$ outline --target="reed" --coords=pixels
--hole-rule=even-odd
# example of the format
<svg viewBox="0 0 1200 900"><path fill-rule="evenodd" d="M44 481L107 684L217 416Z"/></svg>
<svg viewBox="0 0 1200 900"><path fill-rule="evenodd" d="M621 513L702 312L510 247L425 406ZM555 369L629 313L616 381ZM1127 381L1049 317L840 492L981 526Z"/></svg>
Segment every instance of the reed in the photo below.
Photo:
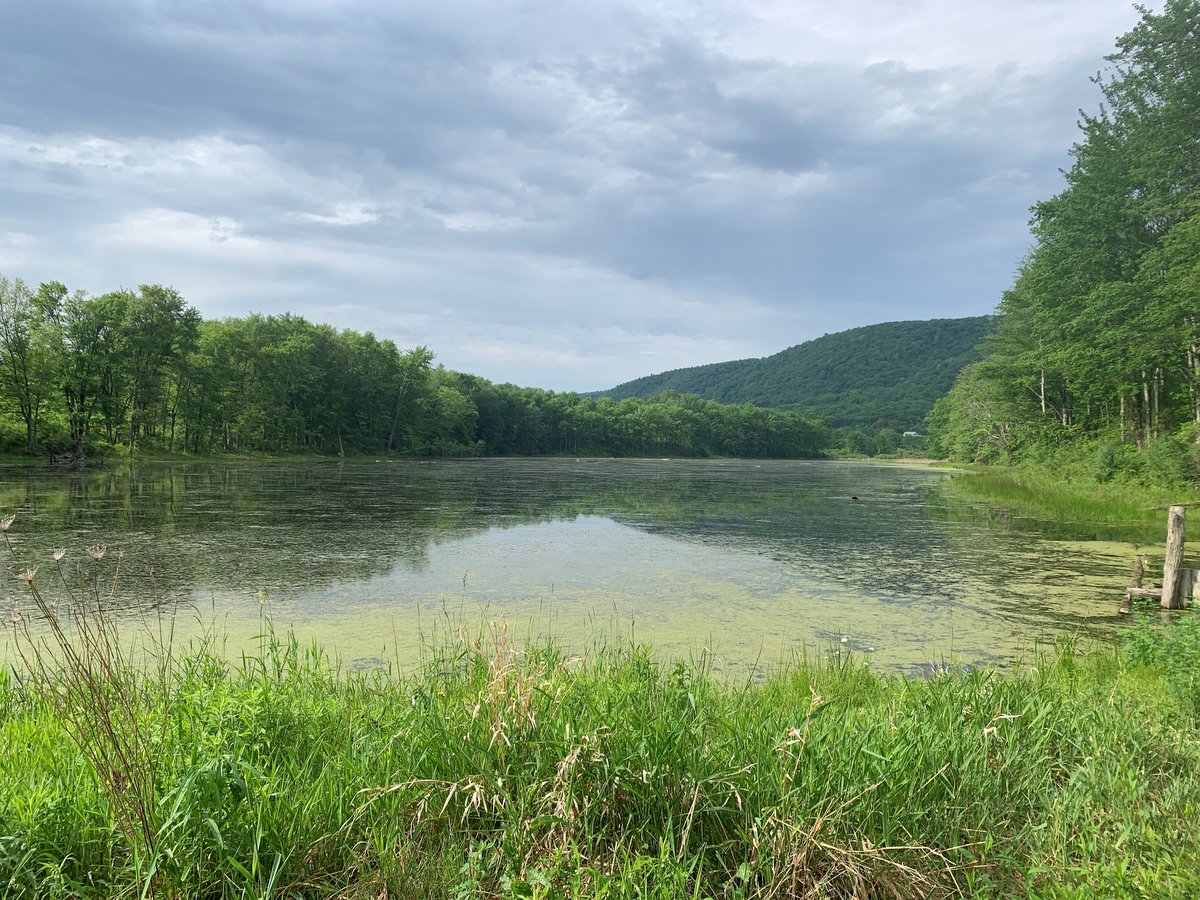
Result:
<svg viewBox="0 0 1200 900"><path fill-rule="evenodd" d="M1059 529L1074 529L1089 535L1102 534L1114 539L1161 541L1165 536L1165 514L1154 506L1191 498L1194 492L1150 491L1142 487L1116 483L1103 484L1088 480L1066 481L1054 473L1032 466L974 470L969 477L953 479L950 487L956 493L1048 523Z"/></svg>

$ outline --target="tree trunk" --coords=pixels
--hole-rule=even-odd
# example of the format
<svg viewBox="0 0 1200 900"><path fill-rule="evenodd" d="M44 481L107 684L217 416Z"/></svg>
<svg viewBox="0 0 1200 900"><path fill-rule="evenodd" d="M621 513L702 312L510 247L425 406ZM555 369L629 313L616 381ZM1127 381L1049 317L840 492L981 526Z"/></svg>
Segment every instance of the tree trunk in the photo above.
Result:
<svg viewBox="0 0 1200 900"><path fill-rule="evenodd" d="M1150 390L1147 373L1143 370L1142 375L1142 417L1143 433L1147 436L1152 435L1151 407L1150 398Z"/></svg>
<svg viewBox="0 0 1200 900"><path fill-rule="evenodd" d="M1192 342L1188 347L1189 388L1193 410L1194 422L1200 425L1200 375L1200 349L1196 342Z"/></svg>
<svg viewBox="0 0 1200 900"><path fill-rule="evenodd" d="M1154 431L1156 437L1159 433L1161 424L1161 412L1160 399L1163 392L1163 368L1160 366L1155 369L1153 392L1153 409Z"/></svg>
<svg viewBox="0 0 1200 900"><path fill-rule="evenodd" d="M1161 606L1165 609L1180 609L1186 606L1187 598L1180 596L1181 576L1185 539L1185 519L1186 507L1180 506L1170 506L1168 514L1168 533L1164 567Z"/></svg>
<svg viewBox="0 0 1200 900"><path fill-rule="evenodd" d="M407 386L403 380L398 388L394 415L391 428L388 439L387 450L389 454L393 451L395 438L401 415Z"/></svg>

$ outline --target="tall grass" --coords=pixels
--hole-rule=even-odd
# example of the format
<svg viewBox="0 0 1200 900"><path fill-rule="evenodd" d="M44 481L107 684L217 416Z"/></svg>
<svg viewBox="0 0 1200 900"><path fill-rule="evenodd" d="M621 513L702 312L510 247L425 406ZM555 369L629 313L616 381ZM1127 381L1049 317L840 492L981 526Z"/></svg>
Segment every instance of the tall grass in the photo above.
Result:
<svg viewBox="0 0 1200 900"><path fill-rule="evenodd" d="M416 675L345 674L314 647L268 633L262 653L230 666L203 643L176 657L169 683L122 671L155 772L145 804L151 841L121 824L120 803L87 740L65 706L61 686L38 671L0 679L0 751L9 765L0 786L0 883L6 896L672 897L1193 896L1200 887L1200 856L1193 820L1200 797L1197 711L1153 655L1062 649L1014 675L967 670L924 681L875 674L855 660L802 663L758 686L723 685L690 664L661 665L642 647L597 648L580 658L550 646L515 647L501 626L443 649Z"/></svg>
<svg viewBox="0 0 1200 900"><path fill-rule="evenodd" d="M1100 533L1112 538L1140 541L1159 541L1165 539L1166 517L1164 510L1153 507L1194 499L1194 492L1150 491L1143 487L1117 483L1103 484L1089 480L1067 481L1054 472L1032 466L1000 469L994 468L976 470L968 477L953 479L947 488L953 492L1051 524L1057 529L1066 531L1075 530L1090 536Z"/></svg>

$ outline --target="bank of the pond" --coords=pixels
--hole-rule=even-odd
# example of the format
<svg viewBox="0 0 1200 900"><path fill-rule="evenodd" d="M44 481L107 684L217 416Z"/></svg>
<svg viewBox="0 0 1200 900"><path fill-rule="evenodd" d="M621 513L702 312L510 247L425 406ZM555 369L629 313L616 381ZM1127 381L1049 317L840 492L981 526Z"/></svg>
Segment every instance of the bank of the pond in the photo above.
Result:
<svg viewBox="0 0 1200 900"><path fill-rule="evenodd" d="M709 678L702 666L660 665L646 648L602 649L572 658L550 646L513 647L502 630L440 650L415 676L346 675L314 649L270 637L260 654L232 667L201 646L147 676L103 669L114 649L85 654L65 682L9 671L0 679L0 883L4 897L215 896L464 897L1186 897L1200 893L1200 839L1194 826L1200 802L1200 734L1197 717L1200 628L1187 618L1166 632L1145 625L1125 650L1065 648L1006 674L974 670L917 680L877 674L855 660L800 663L758 686L729 685Z"/></svg>
<svg viewBox="0 0 1200 900"><path fill-rule="evenodd" d="M1117 481L1099 482L1090 477L1069 471L1058 471L1039 465L1009 466L956 466L971 476L956 481L956 489L987 504L1008 509L1019 515L1063 525L1072 525L1115 536L1125 535L1131 540L1164 538L1166 531L1165 505L1200 500L1200 491L1194 487L1149 486Z"/></svg>

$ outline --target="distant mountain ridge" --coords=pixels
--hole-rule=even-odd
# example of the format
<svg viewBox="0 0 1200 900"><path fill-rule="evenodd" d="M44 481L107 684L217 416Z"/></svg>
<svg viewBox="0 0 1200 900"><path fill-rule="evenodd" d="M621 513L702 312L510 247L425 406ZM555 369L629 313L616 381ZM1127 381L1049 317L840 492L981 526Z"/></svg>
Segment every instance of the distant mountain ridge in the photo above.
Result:
<svg viewBox="0 0 1200 900"><path fill-rule="evenodd" d="M892 322L852 329L810 340L767 357L730 361L679 369L639 378L594 395L614 398L645 397L665 391L690 394L725 403L750 403L758 406L811 411L823 416L833 427L870 428L879 422L894 423L906 429L918 429L936 400L948 391L962 367L981 358L975 349L994 322L992 315L966 318Z"/></svg>

